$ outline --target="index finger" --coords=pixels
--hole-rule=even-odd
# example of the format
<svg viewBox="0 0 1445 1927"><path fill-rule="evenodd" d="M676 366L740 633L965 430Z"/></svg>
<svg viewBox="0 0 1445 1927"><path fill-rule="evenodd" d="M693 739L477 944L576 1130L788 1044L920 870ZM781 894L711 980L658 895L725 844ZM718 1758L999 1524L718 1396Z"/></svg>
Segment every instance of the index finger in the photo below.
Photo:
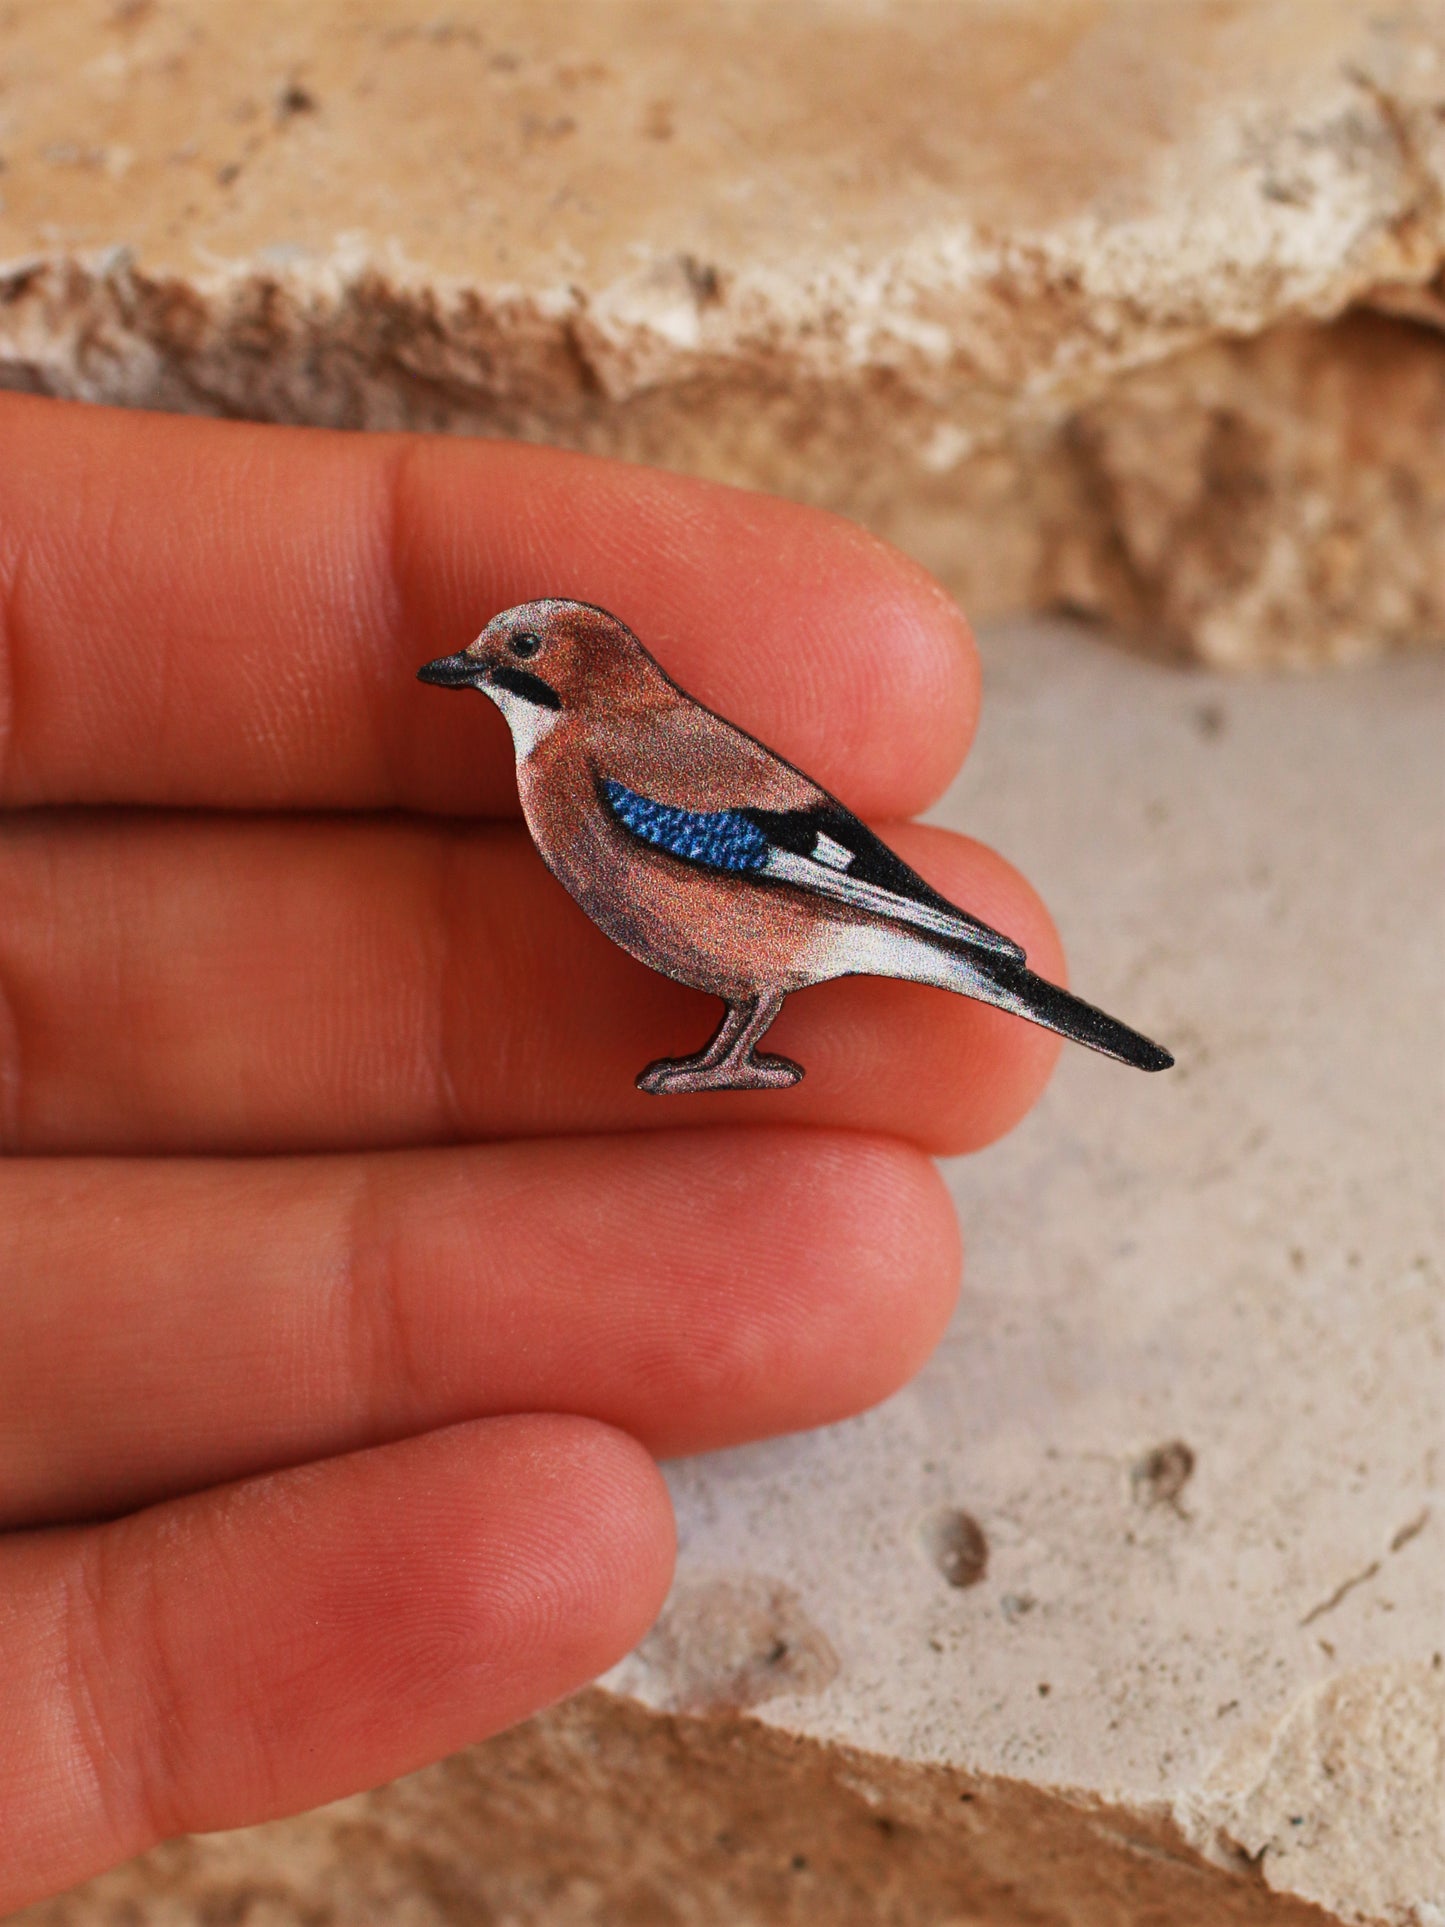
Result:
<svg viewBox="0 0 1445 1927"><path fill-rule="evenodd" d="M419 663L463 646L499 608L546 594L598 602L623 617L686 689L757 735L867 815L908 816L938 795L962 759L977 711L977 664L962 615L926 574L896 551L840 518L768 497L598 458L513 444L252 426L0 395L0 803L130 803L227 807L398 807L488 813L514 808L511 742L488 704L441 700L413 680Z"/></svg>

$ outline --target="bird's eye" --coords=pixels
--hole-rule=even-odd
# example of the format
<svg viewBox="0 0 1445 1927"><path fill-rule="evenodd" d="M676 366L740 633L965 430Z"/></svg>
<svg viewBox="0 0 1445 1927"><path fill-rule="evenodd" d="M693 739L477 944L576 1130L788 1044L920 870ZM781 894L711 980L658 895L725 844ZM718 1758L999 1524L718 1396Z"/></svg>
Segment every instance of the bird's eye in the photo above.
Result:
<svg viewBox="0 0 1445 1927"><path fill-rule="evenodd" d="M519 658L529 658L535 656L542 647L542 638L533 632L519 632L510 638L509 646L512 653Z"/></svg>

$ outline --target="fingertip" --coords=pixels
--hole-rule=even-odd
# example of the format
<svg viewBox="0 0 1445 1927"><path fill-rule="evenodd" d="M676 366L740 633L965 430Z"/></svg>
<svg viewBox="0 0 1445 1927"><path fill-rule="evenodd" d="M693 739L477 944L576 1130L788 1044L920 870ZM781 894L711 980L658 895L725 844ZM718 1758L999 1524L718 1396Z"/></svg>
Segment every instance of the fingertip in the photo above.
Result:
<svg viewBox="0 0 1445 1927"><path fill-rule="evenodd" d="M534 1417L482 1420L209 1491L94 1528L19 1536L5 1563L5 1594L12 1606L3 1656L15 1680L0 1782L10 1824L27 1849L18 1868L0 1864L0 1907L54 1891L173 1834L249 1825L385 1782L514 1723L603 1672L643 1635L666 1594L675 1549L669 1502L656 1468L633 1440L589 1419Z"/></svg>
<svg viewBox="0 0 1445 1927"><path fill-rule="evenodd" d="M833 717L837 741L826 746L832 778L822 769L812 771L863 817L911 816L933 804L955 778L972 745L981 707L981 663L972 629L962 608L920 564L889 542L857 524L814 511L806 531L824 558L813 593L821 680L814 694L815 711Z"/></svg>
<svg viewBox="0 0 1445 1927"><path fill-rule="evenodd" d="M196 1764L186 1831L238 1824L388 1779L505 1728L587 1684L623 1657L645 1634L665 1600L677 1548L670 1499L656 1466L641 1445L606 1423L559 1413L477 1419L238 1486L216 1500L219 1565L253 1532L271 1547L251 1578L253 1610L212 1666L202 1659L220 1630L189 1627L195 1685L243 1665L255 1685L230 1712L237 1729L228 1754L218 1721L212 1758ZM282 1696L275 1692L276 1652L302 1656L305 1684ZM256 1788L285 1786L275 1805L260 1805ZM180 1502L203 1517L210 1499Z"/></svg>
<svg viewBox="0 0 1445 1927"><path fill-rule="evenodd" d="M694 1191L697 1236L727 1253L727 1266L686 1298L692 1341L684 1350L669 1342L661 1355L648 1442L662 1453L693 1452L836 1422L876 1405L908 1381L932 1353L955 1304L961 1263L959 1229L950 1198L930 1158L902 1140L842 1130L764 1126L687 1135L713 1141L711 1163L730 1172L729 1192L700 1185ZM738 1220L738 1191L754 1200L744 1225Z"/></svg>
<svg viewBox="0 0 1445 1927"><path fill-rule="evenodd" d="M940 1157L984 1148L1014 1128L1041 1097L1059 1055L1060 1038L1022 1018L949 989L859 975L826 984L790 1005L776 1026L776 1049L816 1068L818 1098L833 1114L846 1109ZM883 839L948 899L1021 945L1036 973L1062 983L1065 969L1060 938L1040 897L1014 867L982 844L930 825L886 826Z"/></svg>
<svg viewBox="0 0 1445 1927"><path fill-rule="evenodd" d="M395 1613L395 1642L380 1641L377 1656L389 1671L393 1643L426 1684L432 1662L447 1685L430 1707L418 1693L412 1718L433 1720L424 1757L501 1729L584 1685L621 1659L649 1629L667 1594L677 1549L670 1497L654 1461L640 1444L612 1425L579 1415L542 1413L478 1419L356 1457L356 1464L429 1494L368 1582ZM383 1693L371 1695L388 1720ZM333 1570L333 1587L345 1568L339 1560Z"/></svg>
<svg viewBox="0 0 1445 1927"><path fill-rule="evenodd" d="M931 804L953 780L972 745L978 724L982 700L982 665L972 624L959 602L923 565L890 542L859 525L849 524L864 556L876 567L880 585L886 583L904 635L908 638L919 678L916 698L936 710L940 726L941 778L927 798Z"/></svg>
<svg viewBox="0 0 1445 1927"><path fill-rule="evenodd" d="M837 1141L831 1174L820 1173L813 1187L820 1192L831 1177L831 1192L838 1200L820 1248L820 1266L829 1269L831 1288L817 1309L810 1344L822 1399L807 1423L828 1423L867 1410L905 1386L930 1358L954 1313L962 1275L963 1247L958 1217L948 1190L932 1158L897 1138L854 1136Z"/></svg>
<svg viewBox="0 0 1445 1927"><path fill-rule="evenodd" d="M554 1699L606 1671L636 1645L656 1619L670 1587L676 1555L676 1526L670 1496L653 1457L637 1440L612 1424L563 1413L480 1421L482 1427L507 1427L535 1490L537 1539L532 1550L536 1567L556 1575L558 1597L555 1610L535 1622L540 1659L555 1676L545 1698ZM486 1510L479 1517L478 1549L485 1569L490 1558Z"/></svg>
<svg viewBox="0 0 1445 1927"><path fill-rule="evenodd" d="M1063 1040L1055 1033L1011 1013L972 1000L954 999L949 1015L954 1036L952 1100L940 1112L940 1134L931 1148L953 1156L979 1150L1008 1134L1027 1116L1043 1095L1060 1056ZM932 869L946 895L969 905L971 912L1022 945L1031 971L1054 982L1067 984L1067 965L1059 932L1042 898L1020 871L986 844L924 828L909 833L920 837L919 861Z"/></svg>

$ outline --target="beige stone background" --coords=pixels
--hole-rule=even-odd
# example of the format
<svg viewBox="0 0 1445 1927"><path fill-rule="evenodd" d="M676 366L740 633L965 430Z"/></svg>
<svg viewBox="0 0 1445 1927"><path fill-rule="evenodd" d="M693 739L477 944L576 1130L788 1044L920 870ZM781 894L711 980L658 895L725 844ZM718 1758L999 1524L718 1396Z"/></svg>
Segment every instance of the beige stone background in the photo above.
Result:
<svg viewBox="0 0 1445 1927"><path fill-rule="evenodd" d="M684 1544L677 1590L657 1631L603 1686L488 1746L320 1814L244 1834L180 1842L22 1918L28 1927L493 1926L1202 1927L1255 1921L1445 1927L1445 1337L1440 1261L1445 1121L1445 657L1416 649L1445 636L1445 7L1430 0L356 0L4 0L0 7L0 381L44 392L274 419L528 435L771 487L860 516L922 557L985 619L986 720L977 755L937 816L997 843L1045 889L1085 990L1175 1046L1179 1068L1153 1081L1071 1052L1042 1108L1011 1141L949 1171L969 1239L969 1286L953 1331L918 1383L877 1413L828 1432L672 1468ZM1341 676L1238 679L1224 671L1386 656ZM1108 637L1056 619L1060 609L1105 618Z"/></svg>
<svg viewBox="0 0 1445 1927"><path fill-rule="evenodd" d="M0 380L56 392L286 420L453 429L552 439L782 490L862 517L934 566L980 616L1057 605L1107 615L1148 642L1227 664L1350 656L1445 635L1445 356L1445 3L1432 0L458 0L7 0L0 18Z"/></svg>

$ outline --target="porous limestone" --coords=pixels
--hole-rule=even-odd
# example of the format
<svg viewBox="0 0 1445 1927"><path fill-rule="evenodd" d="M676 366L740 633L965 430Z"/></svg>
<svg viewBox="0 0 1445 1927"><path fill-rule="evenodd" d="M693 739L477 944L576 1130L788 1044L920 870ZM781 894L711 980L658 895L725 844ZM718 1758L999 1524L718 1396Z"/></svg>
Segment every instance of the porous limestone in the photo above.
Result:
<svg viewBox="0 0 1445 1927"><path fill-rule="evenodd" d="M681 1527L680 1579L659 1626L606 1683L512 1734L383 1791L252 1833L178 1842L20 1920L27 1927L363 1927L717 1927L1325 1927L1441 1927L1445 1912L1445 1335L1440 1175L1445 1137L1445 836L1440 749L1445 660L1421 655L1334 680L1237 681L1165 668L1054 628L985 638L986 707L980 745L938 817L989 839L1032 875L1057 913L1080 989L1170 1043L1178 1066L1153 1079L1069 1050L1041 1107L1009 1140L950 1170L969 1249L963 1300L942 1349L911 1387L859 1421L671 1468Z"/></svg>
<svg viewBox="0 0 1445 1927"><path fill-rule="evenodd" d="M1445 637L1445 0L670 0L491 0L452 7L422 0L7 0L0 26L0 381L47 392L270 419L512 435L576 445L778 490L859 516L919 555L979 614L1058 604L1106 615L1148 641L1225 664L1308 663Z"/></svg>

